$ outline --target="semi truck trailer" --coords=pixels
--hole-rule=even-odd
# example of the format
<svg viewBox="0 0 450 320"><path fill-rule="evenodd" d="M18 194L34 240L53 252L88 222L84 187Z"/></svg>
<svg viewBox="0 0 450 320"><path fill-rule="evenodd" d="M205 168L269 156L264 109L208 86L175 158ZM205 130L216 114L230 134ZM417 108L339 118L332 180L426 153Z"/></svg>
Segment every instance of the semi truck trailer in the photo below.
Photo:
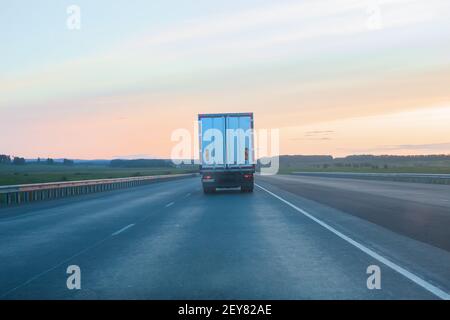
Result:
<svg viewBox="0 0 450 320"><path fill-rule="evenodd" d="M219 114L198 114L199 130L200 172L204 193L210 193L215 192L217 188L236 188L240 187L242 192L253 192L254 184L255 163L254 148L254 122L253 113L223 113Z"/></svg>

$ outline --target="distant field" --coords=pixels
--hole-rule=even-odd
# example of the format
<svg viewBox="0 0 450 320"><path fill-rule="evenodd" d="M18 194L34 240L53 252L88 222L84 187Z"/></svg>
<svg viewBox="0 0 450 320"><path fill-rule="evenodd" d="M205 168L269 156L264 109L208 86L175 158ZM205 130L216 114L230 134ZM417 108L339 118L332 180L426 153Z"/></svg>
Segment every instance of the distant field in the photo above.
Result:
<svg viewBox="0 0 450 320"><path fill-rule="evenodd" d="M193 170L172 168L112 168L108 166L90 165L91 166L83 165L66 166L60 165L45 165L29 164L24 166L8 165L0 165L0 185L11 185L37 183L69 181L96 179L121 178L126 177L186 173L193 172Z"/></svg>
<svg viewBox="0 0 450 320"><path fill-rule="evenodd" d="M281 174L289 174L293 172L344 172L367 173L413 173L436 174L450 174L450 166L444 167L440 167L424 166L420 167L416 166L408 167L399 167L379 168L361 167L357 168L351 167L342 167L330 166L332 167L324 168L311 167L301 168L296 168L292 167L286 168L281 168L279 172Z"/></svg>
<svg viewBox="0 0 450 320"><path fill-rule="evenodd" d="M188 169L166 168L113 168L108 166L94 165L84 165L64 166L59 164L55 165L45 165L29 164L24 166L6 165L0 165L0 185L9 185L52 182L97 179L119 178L126 177L155 175L166 174L189 173L194 171ZM294 172L345 172L368 173L411 173L450 174L450 167L436 167L426 166L378 168L378 169L367 167L358 168L348 167L338 167L332 166L327 168L307 167L297 167L281 168L279 174L288 174Z"/></svg>

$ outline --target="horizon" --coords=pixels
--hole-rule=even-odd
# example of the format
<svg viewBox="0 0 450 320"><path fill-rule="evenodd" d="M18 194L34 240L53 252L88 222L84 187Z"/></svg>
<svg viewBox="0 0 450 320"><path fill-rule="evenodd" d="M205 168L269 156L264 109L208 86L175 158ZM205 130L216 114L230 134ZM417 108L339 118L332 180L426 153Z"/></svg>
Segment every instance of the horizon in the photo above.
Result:
<svg viewBox="0 0 450 320"><path fill-rule="evenodd" d="M332 159L338 159L352 157L356 156L357 157L369 156L376 157L450 157L450 153L448 154L413 154L407 155L385 154L376 155L372 154L350 154L342 156L334 156L330 154L283 154L272 156L266 156L258 157L257 160L264 158L277 157L293 157L297 156L308 157L332 157ZM105 158L97 158L85 159L77 158L59 157L54 158L50 158L50 159L58 161L64 160L81 161L93 161L91 162L100 161L105 161L122 160L126 161L141 160L181 160L194 161L199 159L197 158L186 159L180 158L127 158L123 157ZM30 158L23 158L26 160L27 162L36 161L39 159L45 161L50 157L32 157ZM12 157L18 157L22 158L20 155L6 155Z"/></svg>

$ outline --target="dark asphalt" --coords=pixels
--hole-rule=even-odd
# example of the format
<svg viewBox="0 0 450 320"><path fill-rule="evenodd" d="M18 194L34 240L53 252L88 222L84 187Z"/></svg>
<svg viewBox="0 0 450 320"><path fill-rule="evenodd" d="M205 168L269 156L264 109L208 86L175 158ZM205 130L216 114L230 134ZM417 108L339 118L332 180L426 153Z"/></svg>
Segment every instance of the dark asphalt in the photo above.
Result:
<svg viewBox="0 0 450 320"><path fill-rule="evenodd" d="M385 265L259 188L252 195L233 191L225 191L210 195L204 195L198 178L189 178L112 192L0 210L0 295L2 299L434 299L438 297L401 274ZM450 254L446 251L403 237L346 213L336 212L327 214L328 223L333 223L349 236L379 251L390 259L447 292L450 286L448 269ZM299 206L305 205L311 213L325 214L330 209L282 190L276 186L278 182L258 177L257 182ZM379 265L382 273L382 290L369 290L366 285L367 277L366 270L369 265ZM81 290L68 290L66 286L66 267L77 264L81 269ZM409 248L406 256L404 248Z"/></svg>
<svg viewBox="0 0 450 320"><path fill-rule="evenodd" d="M362 218L404 235L450 251L450 186L444 185L428 185L396 182L362 181L351 179L340 179L278 175L280 176L267 178L261 177L261 180L266 181L282 189Z"/></svg>

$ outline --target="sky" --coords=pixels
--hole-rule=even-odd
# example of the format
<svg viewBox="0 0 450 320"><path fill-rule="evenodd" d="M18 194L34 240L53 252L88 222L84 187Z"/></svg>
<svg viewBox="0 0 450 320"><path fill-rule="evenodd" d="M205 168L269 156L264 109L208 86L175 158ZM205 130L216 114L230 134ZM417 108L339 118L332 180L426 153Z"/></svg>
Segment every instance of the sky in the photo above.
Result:
<svg viewBox="0 0 450 320"><path fill-rule="evenodd" d="M233 0L223 1L201 0L130 1L74 0L0 1L0 153L34 158L41 157L88 159L105 159L121 157L169 157L174 146L171 135L174 130L185 128L193 132L197 113L232 112L254 112L256 129L280 129L280 154L330 154L336 156L355 154L450 154L450 2L446 0L275 0ZM80 10L79 29L73 27L74 11L67 11L72 4Z"/></svg>

